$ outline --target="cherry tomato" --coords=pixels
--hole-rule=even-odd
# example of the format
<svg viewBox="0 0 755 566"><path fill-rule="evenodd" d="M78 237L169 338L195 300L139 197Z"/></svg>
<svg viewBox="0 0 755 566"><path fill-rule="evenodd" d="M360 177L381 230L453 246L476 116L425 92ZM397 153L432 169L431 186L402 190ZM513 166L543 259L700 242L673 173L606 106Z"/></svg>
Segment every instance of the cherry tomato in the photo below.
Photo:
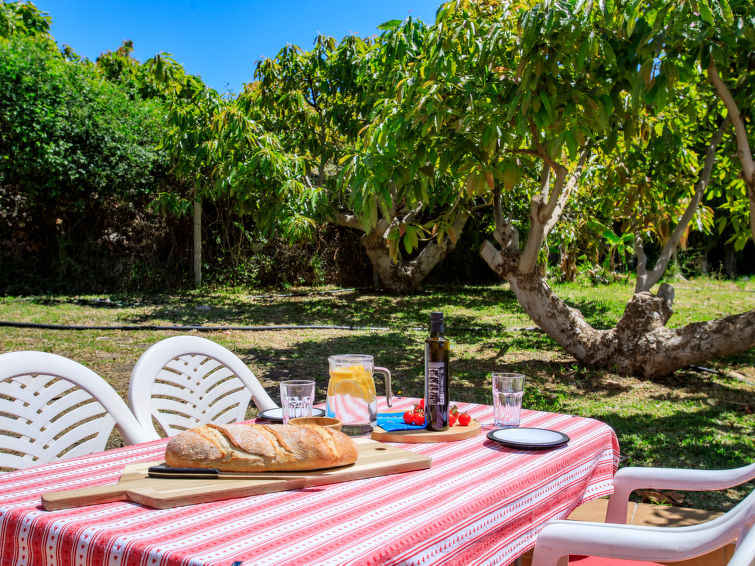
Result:
<svg viewBox="0 0 755 566"><path fill-rule="evenodd" d="M411 411L406 411L403 415L403 419L406 424L413 424L414 420L414 417L415 413Z"/></svg>
<svg viewBox="0 0 755 566"><path fill-rule="evenodd" d="M421 399L419 402L419 407L422 409L426 408L425 407L425 403L424 399Z"/></svg>
<svg viewBox="0 0 755 566"><path fill-rule="evenodd" d="M414 413L414 417L413 424L416 425L424 425L425 423L425 417L424 413Z"/></svg>
<svg viewBox="0 0 755 566"><path fill-rule="evenodd" d="M457 419L457 415L453 413L452 412L449 416L449 426L453 427L455 424Z"/></svg>
<svg viewBox="0 0 755 566"><path fill-rule="evenodd" d="M471 417L469 414L465 413L461 413L458 417L458 421L461 426L465 426L469 425L471 421Z"/></svg>

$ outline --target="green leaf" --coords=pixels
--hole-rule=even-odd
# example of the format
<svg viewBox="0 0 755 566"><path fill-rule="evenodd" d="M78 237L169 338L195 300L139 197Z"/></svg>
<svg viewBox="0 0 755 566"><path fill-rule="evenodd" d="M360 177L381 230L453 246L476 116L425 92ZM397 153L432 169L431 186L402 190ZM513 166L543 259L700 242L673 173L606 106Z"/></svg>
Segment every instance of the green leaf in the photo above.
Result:
<svg viewBox="0 0 755 566"><path fill-rule="evenodd" d="M613 129L610 133L607 139L606 143L606 147L608 151L612 151L615 149L617 144L619 131L617 129Z"/></svg>
<svg viewBox="0 0 755 566"><path fill-rule="evenodd" d="M721 10L723 16L727 24L732 24L734 21L734 17L730 5L727 0L718 0Z"/></svg>
<svg viewBox="0 0 755 566"><path fill-rule="evenodd" d="M634 28L637 22L637 16L636 11L630 11L627 17L626 33L628 38L632 35Z"/></svg>
<svg viewBox="0 0 755 566"><path fill-rule="evenodd" d="M552 106L551 101L548 95L545 91L540 91L539 95L539 99L542 103L544 107L547 114L548 119L552 121L553 114L553 110Z"/></svg>
<svg viewBox="0 0 755 566"><path fill-rule="evenodd" d="M715 24L714 23L714 18L712 10L708 4L707 0L698 0L698 6L700 15L705 22L711 25Z"/></svg>
<svg viewBox="0 0 755 566"><path fill-rule="evenodd" d="M620 244L623 242L621 238L614 233L613 231L608 228L606 228L602 234L604 238L610 245L615 246Z"/></svg>
<svg viewBox="0 0 755 566"><path fill-rule="evenodd" d="M405 236L403 241L405 250L410 253L418 247L418 229L414 226L406 225L406 231Z"/></svg>
<svg viewBox="0 0 755 566"><path fill-rule="evenodd" d="M383 23L377 26L377 29L382 30L389 30L397 28L402 22L402 20L394 19L395 20L390 20Z"/></svg>
<svg viewBox="0 0 755 566"><path fill-rule="evenodd" d="M608 229L606 225L594 219L590 219L587 223L588 228L594 231L602 233Z"/></svg>
<svg viewBox="0 0 755 566"><path fill-rule="evenodd" d="M508 162L504 165L503 174L504 186L506 190L512 190L519 181L521 176L521 172L519 168L514 162Z"/></svg>

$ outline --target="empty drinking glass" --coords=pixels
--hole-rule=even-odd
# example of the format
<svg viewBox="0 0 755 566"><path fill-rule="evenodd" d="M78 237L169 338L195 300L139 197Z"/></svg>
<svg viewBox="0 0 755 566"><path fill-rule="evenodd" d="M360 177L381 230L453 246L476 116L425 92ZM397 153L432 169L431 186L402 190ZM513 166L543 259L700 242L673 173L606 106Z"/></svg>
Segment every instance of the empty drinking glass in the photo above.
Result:
<svg viewBox="0 0 755 566"><path fill-rule="evenodd" d="M289 380L280 382L281 400L282 406L283 424L288 424L289 419L303 417L311 417L315 391L315 382L311 380Z"/></svg>
<svg viewBox="0 0 755 566"><path fill-rule="evenodd" d="M494 407L494 426L502 428L518 427L520 422L520 416L525 376L517 373L508 373L492 372L492 384Z"/></svg>

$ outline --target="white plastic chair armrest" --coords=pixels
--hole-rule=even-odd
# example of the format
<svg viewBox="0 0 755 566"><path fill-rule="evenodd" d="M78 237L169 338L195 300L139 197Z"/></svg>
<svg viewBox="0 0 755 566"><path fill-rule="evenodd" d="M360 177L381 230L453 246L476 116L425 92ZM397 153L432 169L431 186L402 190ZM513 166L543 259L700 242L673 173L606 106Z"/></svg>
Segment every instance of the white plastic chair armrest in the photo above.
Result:
<svg viewBox="0 0 755 566"><path fill-rule="evenodd" d="M555 521L548 524L538 535L532 561L532 566L540 566L567 565L569 555L588 555L620 559L654 561L677 561L696 557L718 549L737 537L738 529L721 527L703 535L699 529L684 527L670 529L666 527L648 527L572 521Z"/></svg>
<svg viewBox="0 0 755 566"><path fill-rule="evenodd" d="M606 516L606 523L625 523L629 498L632 491L643 488L656 489L671 489L692 491L726 489L746 482L755 479L755 463L735 469L721 470L706 470L663 468L651 468L629 467L620 469L614 477L614 491L609 500Z"/></svg>

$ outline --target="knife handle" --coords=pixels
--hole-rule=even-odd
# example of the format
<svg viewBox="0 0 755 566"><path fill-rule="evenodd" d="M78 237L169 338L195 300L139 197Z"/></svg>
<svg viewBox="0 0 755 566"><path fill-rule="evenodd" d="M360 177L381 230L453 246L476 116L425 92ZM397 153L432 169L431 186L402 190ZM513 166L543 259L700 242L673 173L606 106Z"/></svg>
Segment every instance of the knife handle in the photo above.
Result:
<svg viewBox="0 0 755 566"><path fill-rule="evenodd" d="M174 478L218 478L220 473L218 469L208 468L184 468L164 466L153 466L147 469L149 477Z"/></svg>

